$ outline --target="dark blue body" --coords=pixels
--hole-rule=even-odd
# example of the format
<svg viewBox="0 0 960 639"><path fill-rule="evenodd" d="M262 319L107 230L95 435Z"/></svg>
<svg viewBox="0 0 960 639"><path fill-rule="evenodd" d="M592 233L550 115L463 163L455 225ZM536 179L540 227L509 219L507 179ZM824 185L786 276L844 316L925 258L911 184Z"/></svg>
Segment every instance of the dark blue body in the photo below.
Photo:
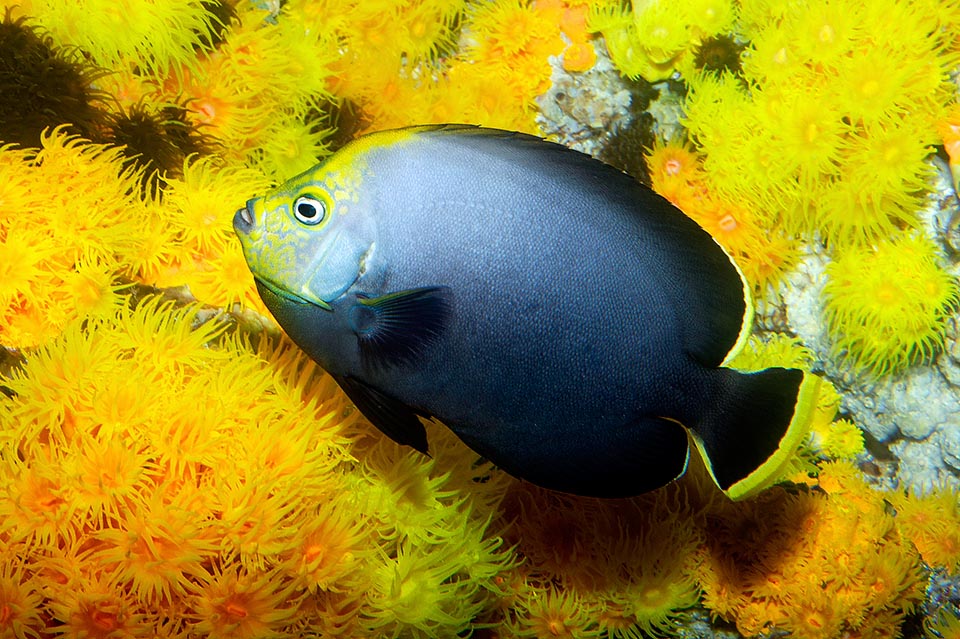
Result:
<svg viewBox="0 0 960 639"><path fill-rule="evenodd" d="M684 472L688 448L684 424L710 445L726 389L738 374L718 367L741 334L747 309L742 278L728 257L704 230L659 196L622 173L575 152L525 136L437 130L410 144L371 150L363 179L364 209L375 217L376 243L363 275L329 310L285 300L260 287L265 302L291 337L339 380L353 380L389 399L386 411L402 406L440 419L474 449L513 474L548 487L577 493L610 496L635 494L666 483ZM450 309L441 332L412 361L390 364L368 361L358 344L354 311L358 300L422 287L445 287Z"/></svg>

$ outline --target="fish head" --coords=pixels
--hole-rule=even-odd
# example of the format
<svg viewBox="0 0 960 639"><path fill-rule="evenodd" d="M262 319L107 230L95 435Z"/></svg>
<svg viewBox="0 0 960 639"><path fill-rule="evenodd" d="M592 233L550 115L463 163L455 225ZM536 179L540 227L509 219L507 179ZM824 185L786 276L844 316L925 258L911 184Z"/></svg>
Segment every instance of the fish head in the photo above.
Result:
<svg viewBox="0 0 960 639"><path fill-rule="evenodd" d="M327 310L362 275L375 243L375 227L363 200L363 169L336 156L290 180L264 195L250 200L235 214L233 224L241 243L245 259L258 284L288 302L315 305Z"/></svg>

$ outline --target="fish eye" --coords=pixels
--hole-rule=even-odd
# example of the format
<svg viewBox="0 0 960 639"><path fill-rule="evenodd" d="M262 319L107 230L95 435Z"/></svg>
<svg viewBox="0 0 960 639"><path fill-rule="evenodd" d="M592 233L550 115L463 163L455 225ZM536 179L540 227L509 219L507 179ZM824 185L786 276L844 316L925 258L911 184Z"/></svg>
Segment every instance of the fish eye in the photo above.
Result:
<svg viewBox="0 0 960 639"><path fill-rule="evenodd" d="M300 196L294 203L293 209L296 219L300 222L306 225L316 225L323 221L326 215L326 206L321 200L308 196Z"/></svg>

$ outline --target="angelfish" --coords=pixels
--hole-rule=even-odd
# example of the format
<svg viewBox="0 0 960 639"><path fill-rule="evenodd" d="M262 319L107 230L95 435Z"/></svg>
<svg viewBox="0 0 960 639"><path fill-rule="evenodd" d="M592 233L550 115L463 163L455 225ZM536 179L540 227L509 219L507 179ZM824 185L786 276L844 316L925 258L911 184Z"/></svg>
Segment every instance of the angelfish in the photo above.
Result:
<svg viewBox="0 0 960 639"><path fill-rule="evenodd" d="M429 449L422 418L435 418L454 431L472 449L512 475L558 491L602 497L632 496L666 484L685 473L693 443L720 489L737 499L764 489L809 430L819 378L796 369L774 368L747 374L725 367L749 337L753 315L750 288L738 266L707 232L672 204L625 174L580 152L523 133L445 124L384 131L357 138L318 165L247 204L235 214L234 227L264 303L292 340L332 375L360 411L387 436L424 453Z"/></svg>

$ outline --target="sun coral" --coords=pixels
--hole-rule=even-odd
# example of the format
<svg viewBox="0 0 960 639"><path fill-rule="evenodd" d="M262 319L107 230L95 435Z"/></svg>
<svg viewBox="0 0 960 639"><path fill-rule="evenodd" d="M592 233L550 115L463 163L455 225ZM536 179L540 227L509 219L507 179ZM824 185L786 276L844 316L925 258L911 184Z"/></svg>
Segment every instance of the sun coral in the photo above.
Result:
<svg viewBox="0 0 960 639"><path fill-rule="evenodd" d="M744 34L751 42L743 56L742 75L696 73L688 76L687 125L705 158L706 181L724 199L764 213L764 224L807 235L818 232L835 247L873 242L904 226L914 225L929 173L925 160L937 138L935 127L949 98L948 71L953 67L955 55L945 51L941 32L929 22L929 13L910 0L888 0L865 7L847 7L828 0L819 0L794 8L759 8L765 3L751 3L741 11ZM899 29L888 29L893 14L904 20Z"/></svg>
<svg viewBox="0 0 960 639"><path fill-rule="evenodd" d="M698 0L689 3L673 4L656 0L651 0L624 5L618 1L600 0L591 3L591 13L587 23L593 31L602 33L613 61L622 73L631 78L643 77L652 82L667 79L704 39L723 33L733 25L734 5L727 0Z"/></svg>
<svg viewBox="0 0 960 639"><path fill-rule="evenodd" d="M188 286L195 297L205 302L227 307L237 303L266 312L254 289L252 277L240 264L241 257L232 228L233 207L224 206L224 202L237 199L238 194L259 192L269 184L260 172L247 168L218 166L213 159L201 159L184 164L180 178L166 178L163 207L155 210L160 219L147 216L138 220L140 245L136 249L140 271L131 274L143 283L163 287ZM160 249L158 255L148 253L154 247Z"/></svg>
<svg viewBox="0 0 960 639"><path fill-rule="evenodd" d="M583 25L584 9L576 3L559 0L532 2L525 0L507 0L503 2L470 5L459 14L462 45L458 52L433 63L411 64L410 60L380 53L363 65L359 53L351 52L340 66L350 65L336 80L334 92L361 106L374 129L421 123L464 122L537 133L535 98L547 88L551 72L549 56L561 56L565 64L584 70L593 64L595 52ZM363 67L364 75L348 74L351 67Z"/></svg>
<svg viewBox="0 0 960 639"><path fill-rule="evenodd" d="M700 588L696 579L697 559L691 551L700 540L695 528L681 524L673 528L674 538L668 538L661 530L649 529L631 540L618 540L614 547L611 565L607 570L612 572L618 560L628 576L626 584L609 584L605 594L610 606L618 612L618 617L630 625L626 627L635 634L641 630L648 635L670 633L680 612L696 605L700 599Z"/></svg>
<svg viewBox="0 0 960 639"><path fill-rule="evenodd" d="M279 634L278 631L295 619L299 597L294 595L293 584L281 580L276 572L249 572L235 565L223 569L214 568L202 577L199 584L193 587L194 612L190 615L196 619L193 630L213 639L251 639Z"/></svg>
<svg viewBox="0 0 960 639"><path fill-rule="evenodd" d="M471 73L477 74L492 82L499 81L502 85L501 91L508 91L517 105L528 104L548 88L551 72L548 57L561 54L566 46L562 38L559 25L562 15L562 5L530 2L526 0L504 0L494 3L475 5L468 14L469 43L463 57L470 62Z"/></svg>
<svg viewBox="0 0 960 639"><path fill-rule="evenodd" d="M957 172L960 165L960 103L953 103L947 109L942 118L937 124L937 128L946 151L950 160L950 166L954 176L954 182L956 186L958 181Z"/></svg>
<svg viewBox="0 0 960 639"><path fill-rule="evenodd" d="M771 142L784 155L784 160L796 175L802 188L810 188L837 164L846 143L847 127L844 121L844 113L823 96L804 94L799 95L786 91L779 93L779 87L768 89L763 97L777 106L776 110L770 109L763 113L768 119L760 122L765 130L773 132Z"/></svg>
<svg viewBox="0 0 960 639"><path fill-rule="evenodd" d="M39 638L43 629L43 621L40 614L40 606L42 596L38 589L39 582L30 575L18 558L0 554L0 632L4 636L16 639Z"/></svg>
<svg viewBox="0 0 960 639"><path fill-rule="evenodd" d="M225 332L230 324L218 313L149 296L108 316L73 323L1 381L8 395L0 405L0 534L36 578L40 621L94 637L112 633L229 636L295 635L322 627L376 628L378 632L440 637L448 628L465 629L496 596L495 578L513 566L514 556L490 530L490 511L476 512L469 496L442 487L448 475L431 476L433 463L401 452L393 443L372 437L330 379L289 343L267 333L255 339ZM382 453L385 475L358 473L359 458L371 466ZM337 614L321 622L307 611L311 608ZM364 437L375 442L374 449L357 443ZM164 621L157 609L173 616Z"/></svg>
<svg viewBox="0 0 960 639"><path fill-rule="evenodd" d="M144 615L138 612L133 598L119 585L112 581L112 575L102 571L90 571L86 574L77 575L63 584L56 584L47 593L49 613L52 618L50 631L64 637L83 637L89 639L105 639L118 636L135 636L142 633Z"/></svg>
<svg viewBox="0 0 960 639"><path fill-rule="evenodd" d="M219 145L221 156L231 162L256 162L256 158L276 148L270 145L279 124L302 128L306 112L320 101L328 99L328 83L337 48L333 32L327 23L311 22L308 29L298 15L282 15L280 20L273 20L265 10L249 3L238 16L238 23L226 35L226 39L216 52L207 56L181 81L173 82L187 95L190 120ZM302 151L314 162L324 155L324 148L311 139L312 145L303 145ZM286 179L290 175L272 175L274 179ZM295 5L284 11L297 12Z"/></svg>
<svg viewBox="0 0 960 639"><path fill-rule="evenodd" d="M943 609L941 609L938 614L927 618L924 625L926 632L926 636L930 639L958 639L960 636L960 618L954 614Z"/></svg>
<svg viewBox="0 0 960 639"><path fill-rule="evenodd" d="M764 216L755 214L752 210L731 202L712 191L703 169L701 157L685 143L658 141L647 155L652 187L705 228L732 256L758 292L762 292L777 282L784 272L796 262L798 253L796 240L788 234L779 230L771 231L763 228Z"/></svg>
<svg viewBox="0 0 960 639"><path fill-rule="evenodd" d="M932 567L942 567L953 573L960 567L960 506L956 491L948 487L940 487L924 495L920 496L901 491L890 494L890 502L896 513L895 524L900 533L915 545L924 561Z"/></svg>
<svg viewBox="0 0 960 639"><path fill-rule="evenodd" d="M107 117L103 109L107 96L93 86L107 71L90 64L80 51L54 44L53 39L25 17L13 18L12 9L8 7L0 24L0 143L17 144L24 148L40 147L43 129L66 125L70 133L89 136L94 135Z"/></svg>
<svg viewBox="0 0 960 639"><path fill-rule="evenodd" d="M438 543L425 546L414 543L410 540L400 543L389 556L385 553L371 559L373 573L368 596L369 605L363 612L368 618L364 625L374 631L392 627L399 633L415 638L451 636L465 632L483 609L491 593L481 588L484 580L472 578L468 572L473 564L496 561L489 553L474 557L462 552L457 539L448 539Z"/></svg>
<svg viewBox="0 0 960 639"><path fill-rule="evenodd" d="M645 154L651 182L654 189L681 209L692 208L702 193L700 186L702 178L702 161L698 154L687 144L683 142L656 140L652 148Z"/></svg>
<svg viewBox="0 0 960 639"><path fill-rule="evenodd" d="M467 3L463 0L431 0L409 1L399 2L394 9L394 20L401 25L401 33L397 38L397 44L407 58L413 61L434 61L442 55L449 54L455 49L456 39L459 34L459 18Z"/></svg>
<svg viewBox="0 0 960 639"><path fill-rule="evenodd" d="M61 128L44 133L40 151L22 151L0 146L0 178L10 189L3 197L6 214L0 223L2 263L7 274L0 288L0 342L11 347L30 347L54 337L70 321L86 315L109 314L120 301L114 279L126 257L135 222L144 205L136 198L138 175L125 167L119 150L100 145L86 144ZM69 188L50 189L49 184L69 184Z"/></svg>
<svg viewBox="0 0 960 639"><path fill-rule="evenodd" d="M939 266L936 245L921 235L905 234L894 240L881 242L874 248L847 249L827 266L823 298L825 316L836 353L859 369L874 375L897 372L914 363L930 358L942 346L946 321L957 305L960 292L956 279Z"/></svg>
<svg viewBox="0 0 960 639"><path fill-rule="evenodd" d="M813 360L813 353L797 338L782 333L773 333L761 339L755 336L750 337L745 348L738 353L729 363L731 367L748 371L755 371L771 367L798 368L809 371Z"/></svg>
<svg viewBox="0 0 960 639"><path fill-rule="evenodd" d="M824 492L789 492L778 487L767 491L751 502L731 504L707 513L701 582L707 607L736 623L741 633L752 636L773 626L787 630L800 639L830 639L847 634L870 637L879 627L894 631L922 597L924 581L915 550L894 528L894 518L887 510L883 494L866 484L854 468L846 464L828 463L820 470L819 485Z"/></svg>
<svg viewBox="0 0 960 639"><path fill-rule="evenodd" d="M151 605L182 599L188 594L188 587L206 575L201 564L204 557L212 555L215 550L214 538L209 523L186 503L187 492L181 496L171 487L160 487L141 508L145 516L139 517L130 509L118 518L115 526L104 527L94 533L95 544L91 559L114 573L121 582L129 584L130 590L140 602ZM168 496L176 496L169 502Z"/></svg>
<svg viewBox="0 0 960 639"><path fill-rule="evenodd" d="M479 65L499 69L505 78L511 75L521 82L528 83L532 89L528 94L535 95L546 88L551 70L546 62L547 56L559 54L565 48L557 27L559 16L556 8L546 4L531 3L524 0L506 0L499 2L476 6L469 16L472 43L468 56ZM506 69L518 69L514 74L507 74Z"/></svg>
<svg viewBox="0 0 960 639"><path fill-rule="evenodd" d="M129 164L138 167L142 182L141 191L144 198L159 198L166 177L180 177L186 157L206 155L211 151L209 141L188 121L186 108L178 105L163 105L149 108L142 100L125 108L110 114L102 135L115 144L121 146Z"/></svg>
<svg viewBox="0 0 960 639"><path fill-rule="evenodd" d="M358 576L362 562L368 559L370 542L365 515L351 519L348 511L336 508L336 501L328 501L317 506L307 518L306 526L297 531L295 541L284 552L287 556L284 566L288 573L297 579L311 592L321 591L344 592L360 590L358 582L364 579Z"/></svg>
<svg viewBox="0 0 960 639"><path fill-rule="evenodd" d="M528 560L523 566L524 578L533 590L522 588L515 594L519 605L508 613L505 621L521 636L532 636L531 628L545 629L555 624L559 631L626 637L669 632L680 613L698 603L700 590L697 582L698 546L702 542L696 522L699 515L695 501L684 486L674 485L634 499L605 502L552 493L520 484L508 493L501 515L513 521L508 539L517 542L517 551ZM548 599L544 587L552 586L556 594Z"/></svg>
<svg viewBox="0 0 960 639"><path fill-rule="evenodd" d="M811 432L812 436L811 447L832 459L853 459L865 452L865 447L863 433L857 425L848 419L839 419L822 426L815 426Z"/></svg>
<svg viewBox="0 0 960 639"><path fill-rule="evenodd" d="M730 35L718 35L706 39L698 46L692 61L694 69L698 71L715 72L729 72L737 76L741 71L741 56L744 46L736 41ZM686 75L692 75L696 72L682 71Z"/></svg>
<svg viewBox="0 0 960 639"><path fill-rule="evenodd" d="M86 52L100 67L112 69L135 65L145 72L161 74L196 62L195 50L213 40L216 18L207 8L213 4L200 0L189 0L173 3L168 2L144 3L131 0L100 2L96 0L84 0L66 4L52 0L30 0L29 13L61 43L75 46Z"/></svg>
<svg viewBox="0 0 960 639"><path fill-rule="evenodd" d="M553 587L529 589L526 597L518 602L516 609L517 619L511 626L514 636L535 638L548 637L562 639L584 639L601 636L595 622L600 611L583 601L579 593L575 591L560 591Z"/></svg>
<svg viewBox="0 0 960 639"><path fill-rule="evenodd" d="M122 429L126 424L118 429L115 424L95 424L105 433L93 437L82 431L78 433L76 455L63 461L65 477L69 478L65 485L65 493L78 510L78 515L92 524L117 519L123 511L127 510L145 490L148 484L157 478L156 467L144 449L131 445ZM123 440L117 431L123 434Z"/></svg>

